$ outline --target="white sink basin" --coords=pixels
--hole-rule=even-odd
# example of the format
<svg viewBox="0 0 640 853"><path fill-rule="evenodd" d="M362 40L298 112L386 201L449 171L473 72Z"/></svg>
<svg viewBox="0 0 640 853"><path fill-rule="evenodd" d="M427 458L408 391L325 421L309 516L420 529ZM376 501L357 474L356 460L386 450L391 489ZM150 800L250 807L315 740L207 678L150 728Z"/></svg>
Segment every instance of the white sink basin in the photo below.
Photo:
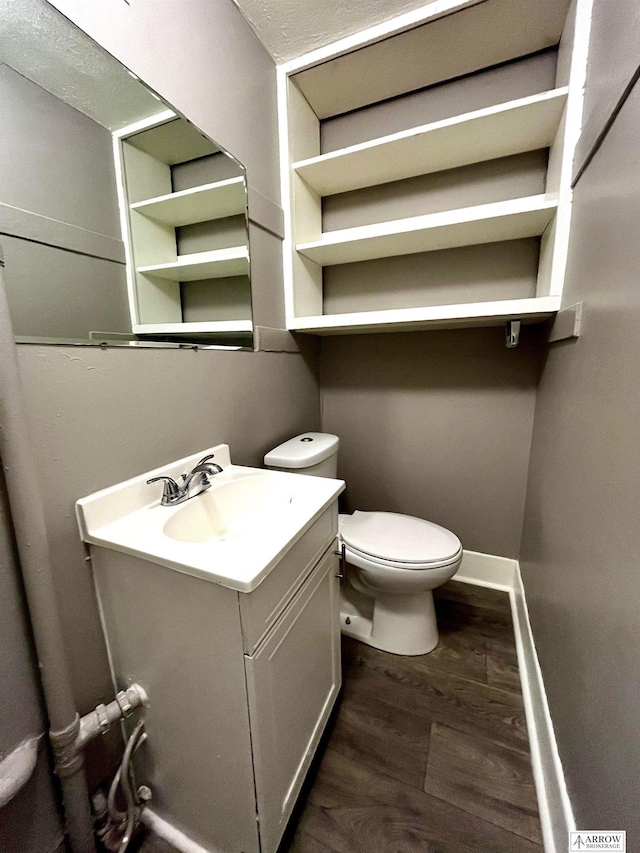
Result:
<svg viewBox="0 0 640 853"><path fill-rule="evenodd" d="M257 474L218 484L215 477L211 488L183 504L164 524L163 531L166 536L181 542L200 543L215 539L220 540L248 533L267 524L277 523L277 518L294 499L294 486L268 475Z"/></svg>
<svg viewBox="0 0 640 853"><path fill-rule="evenodd" d="M219 445L96 493L77 502L76 509L82 538L85 542L122 552L188 574L203 578L241 592L250 592L260 583L288 550L335 500L344 488L344 481L232 465L228 445ZM153 477L168 476L176 480L193 468L202 457L214 453L216 461L224 470L213 477L210 489L174 507L161 506L162 483L148 485L146 481Z"/></svg>

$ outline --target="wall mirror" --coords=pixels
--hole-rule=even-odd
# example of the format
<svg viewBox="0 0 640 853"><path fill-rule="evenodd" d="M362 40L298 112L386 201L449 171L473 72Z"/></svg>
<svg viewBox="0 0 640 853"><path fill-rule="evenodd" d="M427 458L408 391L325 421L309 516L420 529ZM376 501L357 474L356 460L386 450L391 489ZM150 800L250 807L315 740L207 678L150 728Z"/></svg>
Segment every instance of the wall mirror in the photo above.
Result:
<svg viewBox="0 0 640 853"><path fill-rule="evenodd" d="M0 113L2 120L0 155L0 239L5 259L5 281L14 330L18 341L143 346L147 345L252 347L252 323L246 175L242 164L211 140L44 0L0 0Z"/></svg>

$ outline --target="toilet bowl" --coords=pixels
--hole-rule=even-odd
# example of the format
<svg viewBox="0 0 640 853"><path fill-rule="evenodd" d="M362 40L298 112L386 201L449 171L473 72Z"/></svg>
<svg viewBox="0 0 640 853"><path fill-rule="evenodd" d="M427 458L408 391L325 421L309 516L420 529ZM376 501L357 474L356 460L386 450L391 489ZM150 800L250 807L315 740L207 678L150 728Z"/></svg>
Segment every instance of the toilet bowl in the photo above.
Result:
<svg viewBox="0 0 640 853"><path fill-rule="evenodd" d="M427 654L437 646L438 634L432 590L450 580L458 570L462 557L462 548L459 540L453 533L429 521L396 513L356 511L353 515L339 516L340 544L344 548L347 588L342 597L341 622L343 633L379 649L398 654L411 655Z"/></svg>
<svg viewBox="0 0 640 853"><path fill-rule="evenodd" d="M339 540L345 563L345 576L341 589L341 627L344 634L379 649L396 654L411 655L428 654L438 645L438 634L432 590L450 580L459 568L462 557L462 547L458 537L450 531L425 519L389 512L356 512L351 515L339 515ZM316 476L337 477L338 436L321 433L306 433L285 442L265 455L264 461L268 468Z"/></svg>

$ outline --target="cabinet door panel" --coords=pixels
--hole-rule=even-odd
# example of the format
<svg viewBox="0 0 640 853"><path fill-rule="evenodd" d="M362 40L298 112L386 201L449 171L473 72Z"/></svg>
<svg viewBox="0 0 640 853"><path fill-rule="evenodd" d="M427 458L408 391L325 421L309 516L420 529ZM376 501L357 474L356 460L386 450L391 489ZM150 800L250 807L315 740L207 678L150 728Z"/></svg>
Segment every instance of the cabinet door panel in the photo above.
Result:
<svg viewBox="0 0 640 853"><path fill-rule="evenodd" d="M337 570L337 557L330 551L323 558L255 654L245 657L262 853L275 852L340 687L340 636Z"/></svg>
<svg viewBox="0 0 640 853"><path fill-rule="evenodd" d="M253 592L239 595L244 645L245 654L252 655L264 636L276 621L314 566L337 536L338 522L337 503L333 503L313 524L282 558L278 564Z"/></svg>

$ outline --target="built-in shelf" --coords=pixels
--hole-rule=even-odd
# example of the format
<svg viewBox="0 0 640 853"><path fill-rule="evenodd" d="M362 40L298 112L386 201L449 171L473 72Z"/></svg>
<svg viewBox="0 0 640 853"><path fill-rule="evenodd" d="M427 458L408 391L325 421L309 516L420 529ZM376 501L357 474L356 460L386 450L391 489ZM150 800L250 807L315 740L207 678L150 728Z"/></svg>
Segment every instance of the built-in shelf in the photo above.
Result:
<svg viewBox="0 0 640 853"><path fill-rule="evenodd" d="M530 237L541 235L551 220L557 207L557 200L540 195L529 197L453 210L324 233L321 240L295 246L299 253L322 266L351 263L379 258Z"/></svg>
<svg viewBox="0 0 640 853"><path fill-rule="evenodd" d="M407 130L295 163L292 167L303 180L321 196L326 196L534 150L549 147L556 136L568 94L567 86Z"/></svg>
<svg viewBox="0 0 640 853"><path fill-rule="evenodd" d="M538 323L559 311L567 259L572 200L571 165L581 125L592 0L490 0L439 0L424 7L410 20L401 16L279 66L278 79L282 185L289 234L284 243L285 308L288 330L320 335L499 325L508 320ZM476 269L470 253L455 250L417 264L401 257L494 243L488 254L497 266ZM352 194L333 206L340 214L340 230L331 230L330 206L322 200L344 193ZM437 211L452 188L461 189L456 203L475 206ZM406 295L393 299L409 276L412 308L394 308ZM430 176L412 189L398 182ZM537 151L529 170L522 155ZM464 187L467 179L474 191L465 200ZM420 198L421 209L412 203L410 189ZM323 138L334 150L320 152ZM407 97L388 108L387 100ZM456 282L474 284L456 290Z"/></svg>
<svg viewBox="0 0 640 853"><path fill-rule="evenodd" d="M319 119L326 119L452 80L553 47L561 42L564 29L571 38L571 15L568 27L564 27L571 0L438 0L424 4L420 9L397 17L297 58L284 66L283 72L289 75ZM409 17L418 25L411 27Z"/></svg>
<svg viewBox="0 0 640 853"><path fill-rule="evenodd" d="M178 282L194 281L211 278L228 277L248 275L249 263L249 254L246 246L236 247L180 256L175 262L145 266L136 268L138 273Z"/></svg>
<svg viewBox="0 0 640 853"><path fill-rule="evenodd" d="M133 333L137 335L153 334L158 335L162 334L175 336L180 335L210 335L251 333L253 329L252 320L230 320L228 321L194 322L139 324L133 326Z"/></svg>
<svg viewBox="0 0 640 853"><path fill-rule="evenodd" d="M131 204L131 210L163 224L177 227L245 213L246 208L246 193L244 176L240 176L219 182L203 185Z"/></svg>
<svg viewBox="0 0 640 853"><path fill-rule="evenodd" d="M318 335L352 334L385 331L418 330L472 326L500 325L507 320L519 318L524 322L538 322L551 316L560 309L560 297L532 297L532 298L424 307L299 317L289 323L289 330Z"/></svg>

